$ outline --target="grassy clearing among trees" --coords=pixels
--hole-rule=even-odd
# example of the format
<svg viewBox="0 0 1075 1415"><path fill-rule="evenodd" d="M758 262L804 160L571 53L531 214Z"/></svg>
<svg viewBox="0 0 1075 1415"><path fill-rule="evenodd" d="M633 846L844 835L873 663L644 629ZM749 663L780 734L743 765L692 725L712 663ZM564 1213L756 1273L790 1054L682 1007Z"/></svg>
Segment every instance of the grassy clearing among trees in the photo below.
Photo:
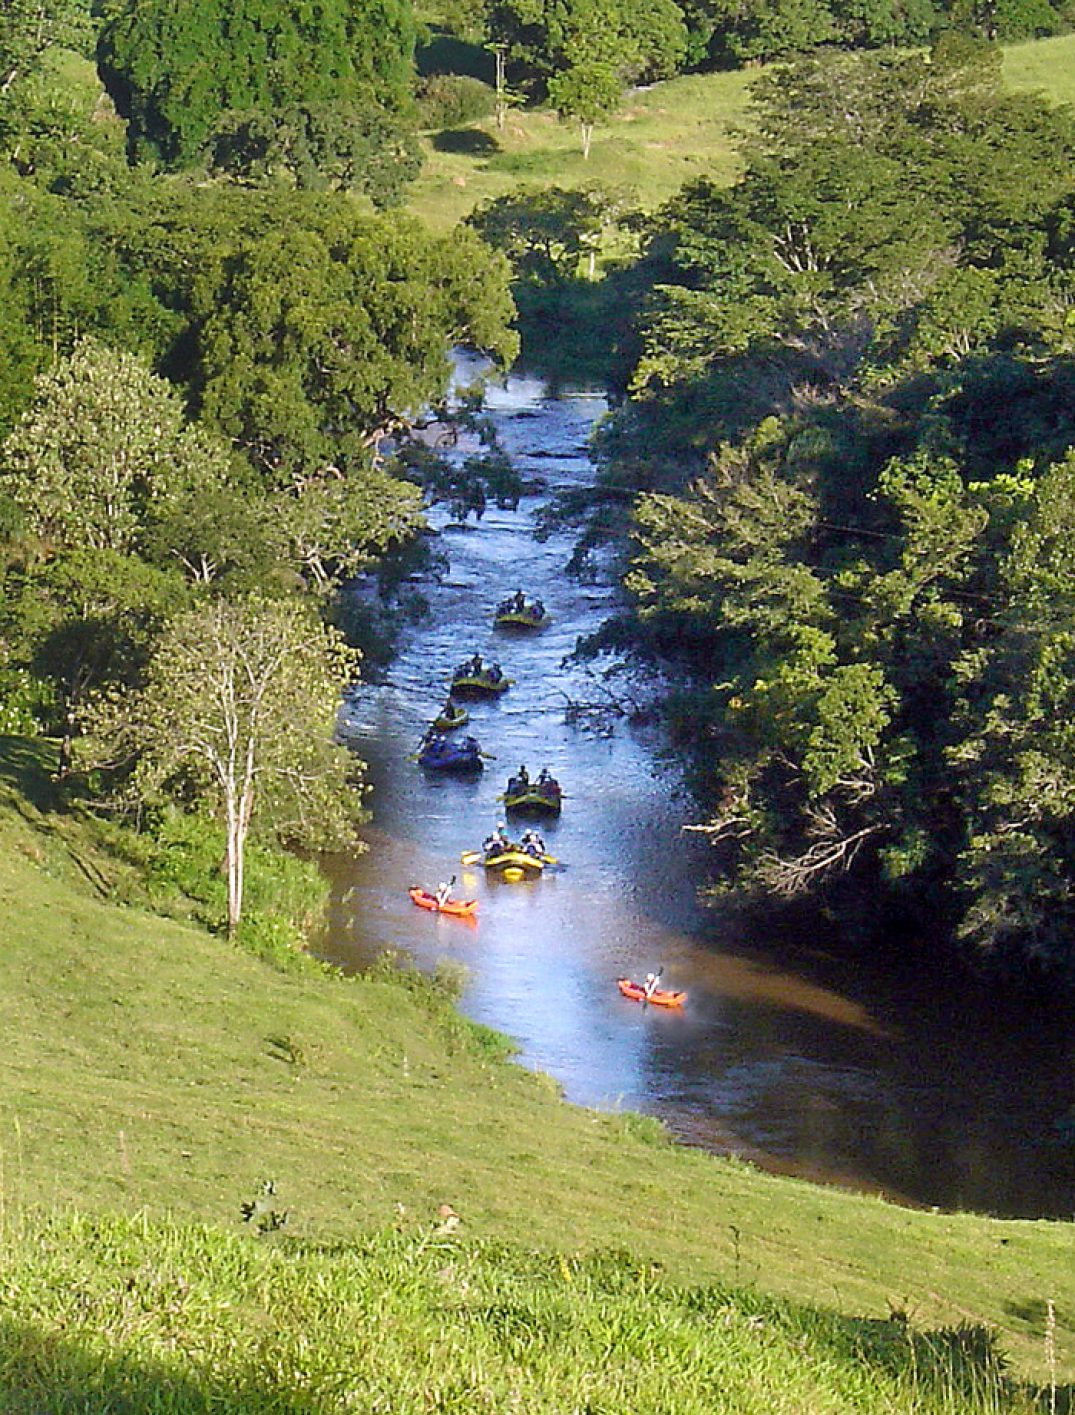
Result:
<svg viewBox="0 0 1075 1415"><path fill-rule="evenodd" d="M513 1266L543 1260L467 1256L476 1242L508 1241L574 1262L600 1249L626 1249L633 1265L660 1264L657 1302L682 1303L664 1284L720 1284L826 1309L833 1330L906 1313L915 1332L987 1322L1022 1376L1046 1380L1046 1303L1055 1301L1055 1344L1061 1377L1075 1375L1075 1320L1070 1225L913 1212L872 1199L783 1179L667 1144L651 1120L566 1107L546 1080L505 1063L505 1041L456 1014L447 991L405 973L343 981L299 960L286 974L187 924L151 913L139 902L137 871L104 846L91 821L53 810L42 747L9 737L0 758L0 899L6 911L0 956L0 1015L11 1044L1 1061L0 1136L7 1284L9 1349L85 1356L88 1337L54 1339L72 1302L96 1321L92 1292L108 1288L106 1330L130 1337L132 1358L155 1370L172 1319L168 1284L145 1291L151 1271L196 1279L199 1250L214 1246L232 1266L281 1263L301 1317L320 1269L328 1290L355 1259L301 1246L360 1242L398 1221L411 1236L426 1234L439 1204L450 1203L460 1216L461 1264L476 1263L482 1283L510 1283ZM267 1178L277 1181L273 1204L290 1210L287 1236L300 1244L294 1261L257 1256L227 1235L243 1230L240 1211ZM97 1216L120 1212L214 1224L216 1236L185 1235L170 1258L166 1231L119 1223L123 1243L148 1243L155 1256L117 1257L95 1235ZM222 1362L242 1344L226 1287L210 1278L198 1301L216 1313ZM42 1207L95 1216L66 1241L42 1237L33 1214ZM615 1304L595 1299L617 1344L649 1329L637 1306L622 1321ZM509 1305L491 1295L472 1320L506 1337L519 1326ZM289 1301L250 1277L246 1299L288 1326ZM831 1393L784 1409L882 1409ZM295 1317L280 1370L294 1373L300 1318ZM652 1397L620 1404L608 1393L601 1409L656 1409ZM651 1354L631 1376L645 1383L656 1368ZM734 1297L729 1320L739 1328L746 1298ZM563 1394L528 1409L566 1409ZM542 1287L526 1301L556 1305ZM558 1332L580 1325L569 1309ZM718 1408L699 1398L683 1410ZM894 1410L936 1408L893 1401ZM592 1358L582 1350L574 1380Z"/></svg>
<svg viewBox="0 0 1075 1415"><path fill-rule="evenodd" d="M1075 103L1075 35L1070 34L1004 47L1003 69L1005 80L1014 91L1039 91L1056 103Z"/></svg>
<svg viewBox="0 0 1075 1415"><path fill-rule="evenodd" d="M719 183L731 183L741 172L733 132L748 119L749 87L762 70L757 68L709 74L682 76L629 93L620 111L596 128L589 161L583 161L575 125L561 123L547 110L512 111L501 133L491 118L468 128L424 136L424 168L409 190L406 204L438 229L452 226L482 202L503 196L522 184L574 187L595 184L634 188L640 208L652 211L691 179L703 175ZM1003 73L1008 86L1017 91L1040 91L1056 102L1075 103L1075 34L1005 47Z"/></svg>
<svg viewBox="0 0 1075 1415"><path fill-rule="evenodd" d="M635 189L639 205L650 210L675 193L686 180L705 174L730 183L740 168L731 139L732 129L745 120L750 72L684 76L630 93L618 113L595 131L589 160L583 160L575 125L562 123L548 110L511 111L502 132L491 119L460 131L427 135L424 141L425 166L408 193L407 206L440 229L459 221L481 202L505 195L520 185L583 186L596 183Z"/></svg>

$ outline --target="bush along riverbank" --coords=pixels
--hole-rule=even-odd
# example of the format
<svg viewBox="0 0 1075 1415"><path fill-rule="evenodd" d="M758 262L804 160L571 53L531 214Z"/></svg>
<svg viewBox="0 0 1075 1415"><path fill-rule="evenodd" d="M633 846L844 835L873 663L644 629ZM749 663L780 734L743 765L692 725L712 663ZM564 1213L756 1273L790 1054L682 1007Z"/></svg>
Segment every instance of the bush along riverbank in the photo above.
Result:
<svg viewBox="0 0 1075 1415"><path fill-rule="evenodd" d="M346 980L310 962L284 974L230 942L133 902L130 864L108 851L91 822L53 808L21 740L5 739L0 816L0 893L6 909L0 999L6 1033L20 1042L5 1053L0 1101L7 1315L1 1364L5 1408L91 1409L85 1390L124 1390L141 1410L154 1386L176 1411L227 1393L235 1410L260 1378L285 1410L348 1408L340 1355L360 1338L309 1340L350 1313L373 1349L356 1366L359 1391L396 1381L415 1410L454 1391L459 1408L496 1407L503 1382L532 1393L532 1409L563 1409L589 1388L606 1408L713 1408L720 1380L748 1393L726 1409L769 1408L798 1351L800 1408L878 1409L879 1391L893 1410L972 1409L965 1392L980 1381L984 1409L1034 1409L1027 1382L1064 1384L1075 1369L1069 1225L924 1213L772 1176L668 1144L653 1121L566 1107L545 1080L506 1063L506 1040L462 1019L451 1004L451 975L430 981L389 966ZM1011 1360L1012 1389L995 1382L993 1344ZM652 1394L673 1352L680 1378ZM250 1323L263 1335L254 1373Z"/></svg>

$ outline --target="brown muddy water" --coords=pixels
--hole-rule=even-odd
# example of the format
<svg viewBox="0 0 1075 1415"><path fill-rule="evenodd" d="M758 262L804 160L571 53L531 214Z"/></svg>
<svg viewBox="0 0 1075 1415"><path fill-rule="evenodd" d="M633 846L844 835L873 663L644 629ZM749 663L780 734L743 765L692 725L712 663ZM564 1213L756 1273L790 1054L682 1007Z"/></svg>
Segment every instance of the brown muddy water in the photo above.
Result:
<svg viewBox="0 0 1075 1415"><path fill-rule="evenodd" d="M461 1004L466 1014L513 1037L523 1064L554 1076L571 1103L652 1113L685 1143L741 1156L768 1169L879 1193L901 1202L1029 1217L1075 1215L1075 1030L1005 1003L999 991L945 988L916 961L899 970L840 949L838 939L744 938L718 909L701 907L695 893L706 867L704 841L681 830L697 814L656 731L617 720L608 736L564 719L567 699L594 703L601 693L584 668L563 663L579 636L594 631L613 605L614 586L579 584L564 572L573 542L566 532L539 544L533 534L533 514L557 491L587 484L593 475L586 442L604 401L587 391L551 396L539 380L516 376L488 393L488 409L519 468L544 486L514 511L493 510L465 528L436 521L450 568L422 579L431 613L406 632L385 682L361 687L343 707L340 730L368 765L373 792L368 854L329 861L333 900L319 953L347 969L361 968L386 949L402 950L424 969L447 957L465 964L469 978ZM562 818L542 829L562 867L533 882L505 883L459 863L503 816L496 796L518 764L553 770L566 794ZM471 704L471 731L494 760L473 780L428 776L409 757L442 700L450 668L477 649L517 681L499 702ZM542 632L509 634L492 628L494 606L518 587L543 599L554 619ZM477 924L418 911L405 893L416 882L431 888L454 873L457 893L480 900ZM621 999L614 979L663 966L663 985L689 991L682 1013Z"/></svg>

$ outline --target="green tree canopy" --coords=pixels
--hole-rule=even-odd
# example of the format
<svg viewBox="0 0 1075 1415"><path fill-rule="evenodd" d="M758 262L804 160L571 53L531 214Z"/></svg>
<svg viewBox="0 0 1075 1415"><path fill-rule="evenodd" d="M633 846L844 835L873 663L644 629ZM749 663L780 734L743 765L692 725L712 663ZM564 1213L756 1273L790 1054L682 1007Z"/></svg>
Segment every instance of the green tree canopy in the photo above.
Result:
<svg viewBox="0 0 1075 1415"><path fill-rule="evenodd" d="M377 441L411 421L442 396L447 381L449 351L454 344L468 344L509 360L515 349L506 263L468 230L433 237L414 220L369 218L343 202L329 204L294 198L296 216L260 233L240 234L198 273L192 295L197 324L195 389L202 417L243 451L268 487L288 487L336 468L348 475L367 465Z"/></svg>
<svg viewBox="0 0 1075 1415"><path fill-rule="evenodd" d="M7 572L3 585L0 639L8 659L31 673L36 680L49 686L50 704L46 712L46 726L60 738L59 767L62 776L70 767L74 738L81 732L89 698L105 689L129 689L138 684L163 623L183 601L186 588L176 572L159 569L134 556L110 549L84 548L60 554L43 565Z"/></svg>
<svg viewBox="0 0 1075 1415"><path fill-rule="evenodd" d="M181 398L167 382L155 376L139 358L86 338L53 370L37 378L33 403L0 450L0 485L25 512L31 529L46 546L131 551L158 507L227 481L227 454L198 429L186 423Z"/></svg>
<svg viewBox="0 0 1075 1415"><path fill-rule="evenodd" d="M592 75L614 76L621 88L628 83L668 77L678 69L686 53L686 33L680 8L671 0L492 0L487 9L487 28L491 42L502 48L514 67L516 81L540 95L554 76L579 67Z"/></svg>
<svg viewBox="0 0 1075 1415"><path fill-rule="evenodd" d="M119 9L102 32L99 49L100 68L121 112L128 118L134 152L153 156L169 166L185 167L201 161L218 133L234 130L237 121L273 123L279 114L305 112L307 125L329 105L337 112L335 137L326 140L335 157L352 141L342 137L350 118L373 107L401 119L410 108L415 28L409 0L323 0L318 5L291 6L260 0L138 0Z"/></svg>
<svg viewBox="0 0 1075 1415"><path fill-rule="evenodd" d="M650 282L630 400L601 434L606 478L638 487L631 589L644 646L676 663L690 693L678 727L697 748L697 780L710 815L704 826L734 882L784 896L823 892L851 904L865 899L973 946L976 957L1075 974L1071 717L1075 662L1070 630L1073 358L1075 259L1070 239L1075 135L1070 115L1001 91L993 52L952 36L927 55L831 55L782 68L760 81L758 122L745 146L745 174L731 190L694 183L657 216L633 279Z"/></svg>
<svg viewBox="0 0 1075 1415"><path fill-rule="evenodd" d="M592 141L593 130L597 123L611 115L619 105L622 89L614 68L609 62L599 59L583 59L551 77L548 86L549 100L561 118L579 122L583 158L588 160Z"/></svg>
<svg viewBox="0 0 1075 1415"><path fill-rule="evenodd" d="M547 287L566 285L578 278L581 262L597 250L604 232L622 215L625 203L621 194L595 184L586 188L526 187L478 206L466 220L489 245L507 255L517 279Z"/></svg>

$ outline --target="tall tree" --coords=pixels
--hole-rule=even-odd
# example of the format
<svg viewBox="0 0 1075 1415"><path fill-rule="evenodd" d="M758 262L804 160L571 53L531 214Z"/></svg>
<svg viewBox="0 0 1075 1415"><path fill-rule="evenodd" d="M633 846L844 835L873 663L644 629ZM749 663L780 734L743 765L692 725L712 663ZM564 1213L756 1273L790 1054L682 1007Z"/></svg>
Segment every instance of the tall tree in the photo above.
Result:
<svg viewBox="0 0 1075 1415"><path fill-rule="evenodd" d="M202 416L246 455L268 487L289 487L337 470L351 476L367 466L380 439L405 425L442 396L449 375L448 354L454 343L470 344L509 359L515 348L506 263L468 230L433 237L415 221L369 217L341 200L331 203L296 196L277 206L279 223L272 229L240 235L201 268L192 296L198 321L196 386Z"/></svg>
<svg viewBox="0 0 1075 1415"><path fill-rule="evenodd" d="M141 690L102 701L94 722L96 752L115 764L134 763L129 787L138 800L151 800L168 791L201 800L220 813L226 831L227 931L233 935L242 918L245 850L255 815L280 841L320 850L353 843L351 827L361 814L354 782L358 766L353 756L332 742L340 693L356 673L357 658L335 631L323 625L299 602L249 597L235 601L217 600L177 615L162 637Z"/></svg>
<svg viewBox="0 0 1075 1415"><path fill-rule="evenodd" d="M955 665L958 735L947 751L949 769L955 774L965 824L956 872L961 909L960 934L978 950L1005 963L1030 957L1038 967L1075 969L1072 931L1075 924L1075 726L1075 636L1071 629L1075 607L1075 456L1074 450L1037 480L1011 485L1020 511L999 565L999 586L1005 593L994 630L984 642L969 644Z"/></svg>
<svg viewBox="0 0 1075 1415"><path fill-rule="evenodd" d="M83 730L87 708L93 696L102 692L128 690L138 685L163 623L185 599L186 586L176 573L150 566L136 556L98 548L81 548L57 556L44 565L24 571L11 570L4 579L0 615L0 641L8 658L48 688L40 704L47 729L59 739L58 772L63 777L70 769L75 739Z"/></svg>
<svg viewBox="0 0 1075 1415"><path fill-rule="evenodd" d="M36 381L34 401L0 451L0 486L25 510L31 530L47 544L72 548L84 547L126 552L135 546L155 507L196 487L210 488L227 480L227 458L222 448L185 420L180 395L136 357L85 338L70 355Z"/></svg>
<svg viewBox="0 0 1075 1415"><path fill-rule="evenodd" d="M595 126L614 112L619 105L622 86L611 63L598 59L582 59L551 77L548 86L549 100L562 120L577 120L580 130L582 157L588 161Z"/></svg>
<svg viewBox="0 0 1075 1415"><path fill-rule="evenodd" d="M682 728L698 748L698 782L712 813L705 827L735 880L783 895L832 888L852 869L866 897L928 912L932 926L1024 971L1040 965L1075 976L1072 936L1074 647L1071 639L1072 371L1069 311L1075 268L1069 236L1075 130L1068 115L1002 92L992 52L951 36L929 55L835 55L784 67L767 77L742 179L730 192L695 183L657 216L643 264L651 285L631 403L604 432L608 476L638 486L636 561L630 576L645 644L677 662L692 690Z"/></svg>
<svg viewBox="0 0 1075 1415"><path fill-rule="evenodd" d="M633 82L667 77L676 71L686 54L687 39L681 9L670 0L526 0L491 0L486 14L490 41L504 51L521 86L542 95L552 77L578 67L594 76L600 67L603 86L613 74L621 87Z"/></svg>
<svg viewBox="0 0 1075 1415"><path fill-rule="evenodd" d="M150 0L131 0L110 20L101 37L99 55L102 72L121 112L128 118L135 151L180 168L201 161L219 131L254 115L270 125L279 113L300 109L313 112L329 104L341 114L374 106L401 121L410 109L415 28L409 0L376 0L358 5L352 0L324 0L315 6L285 6L270 0Z"/></svg>

